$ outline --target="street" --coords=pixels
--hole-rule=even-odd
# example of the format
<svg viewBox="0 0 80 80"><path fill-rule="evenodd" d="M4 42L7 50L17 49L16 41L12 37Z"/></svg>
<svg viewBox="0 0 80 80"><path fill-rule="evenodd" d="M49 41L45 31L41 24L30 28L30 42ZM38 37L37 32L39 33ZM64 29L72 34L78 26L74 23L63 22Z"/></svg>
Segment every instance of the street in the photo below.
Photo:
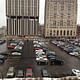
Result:
<svg viewBox="0 0 80 80"><path fill-rule="evenodd" d="M56 77L67 76L72 75L72 69L79 69L80 71L80 59L76 57L72 56L71 56L65 52L60 50L58 47L48 42L46 45L49 47L49 50L54 51L55 51L57 56L63 60L64 60L64 64L62 65L49 65L51 64L45 65L37 65L36 62L35 58L35 54L33 50L33 45L32 41L28 41L28 42L26 41L24 46L23 49L22 55L21 57L15 56L17 57L9 56L8 59L2 64L0 64L0 73L1 71L0 78L2 73L4 76L2 77L6 77L6 75L8 68L12 66L15 67L15 78L17 74L18 69L19 70L23 70L25 74L26 70L27 67L32 67L33 71L33 77L37 78L35 77L41 77L41 69L45 69L44 68L48 70L49 75L52 77ZM3 45L0 45L0 52L7 52L7 48L6 48L7 46L5 42Z"/></svg>

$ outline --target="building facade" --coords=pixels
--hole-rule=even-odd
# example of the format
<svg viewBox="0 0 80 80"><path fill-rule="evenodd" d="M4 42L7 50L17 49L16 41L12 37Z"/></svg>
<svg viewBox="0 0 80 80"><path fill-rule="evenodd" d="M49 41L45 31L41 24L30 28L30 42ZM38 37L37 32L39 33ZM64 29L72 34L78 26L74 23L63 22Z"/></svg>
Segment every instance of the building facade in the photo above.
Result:
<svg viewBox="0 0 80 80"><path fill-rule="evenodd" d="M6 10L7 24L7 35L10 36L37 36L39 31L39 0L6 0Z"/></svg>
<svg viewBox="0 0 80 80"><path fill-rule="evenodd" d="M77 18L77 0L46 0L45 3L45 20L44 35L46 37L75 37L76 36L76 32Z"/></svg>
<svg viewBox="0 0 80 80"><path fill-rule="evenodd" d="M80 25L77 25L77 36L79 36L80 38Z"/></svg>

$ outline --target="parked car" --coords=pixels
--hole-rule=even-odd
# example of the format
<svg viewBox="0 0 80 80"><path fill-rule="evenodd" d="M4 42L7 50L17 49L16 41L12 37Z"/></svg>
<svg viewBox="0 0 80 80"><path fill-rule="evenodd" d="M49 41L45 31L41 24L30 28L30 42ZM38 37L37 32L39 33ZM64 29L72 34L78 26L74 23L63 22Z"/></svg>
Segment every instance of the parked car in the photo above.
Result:
<svg viewBox="0 0 80 80"><path fill-rule="evenodd" d="M49 77L48 72L46 69L42 69L41 71L42 77Z"/></svg>
<svg viewBox="0 0 80 80"><path fill-rule="evenodd" d="M34 40L33 43L34 44L39 42L40 41Z"/></svg>
<svg viewBox="0 0 80 80"><path fill-rule="evenodd" d="M80 57L80 54L75 54L75 56Z"/></svg>
<svg viewBox="0 0 80 80"><path fill-rule="evenodd" d="M74 69L72 69L72 73L76 75L76 76L80 76L80 70Z"/></svg>
<svg viewBox="0 0 80 80"><path fill-rule="evenodd" d="M36 59L37 64L48 64L48 59L46 58L40 58Z"/></svg>
<svg viewBox="0 0 80 80"><path fill-rule="evenodd" d="M10 52L5 52L3 53L0 54L7 57L10 55Z"/></svg>
<svg viewBox="0 0 80 80"><path fill-rule="evenodd" d="M18 70L17 77L19 78L23 78L24 77L24 73L23 70Z"/></svg>
<svg viewBox="0 0 80 80"><path fill-rule="evenodd" d="M55 64L58 65L62 65L64 62L64 60L58 59L56 58L52 58L54 59L50 59L50 63L51 65Z"/></svg>
<svg viewBox="0 0 80 80"><path fill-rule="evenodd" d="M30 67L29 66L26 70L26 78L32 78L33 76L32 68Z"/></svg>
<svg viewBox="0 0 80 80"><path fill-rule="evenodd" d="M57 41L51 41L52 44L57 45Z"/></svg>
<svg viewBox="0 0 80 80"><path fill-rule="evenodd" d="M78 52L70 52L69 54L73 56L78 55Z"/></svg>
<svg viewBox="0 0 80 80"><path fill-rule="evenodd" d="M2 44L6 42L5 40L0 40L0 44Z"/></svg>
<svg viewBox="0 0 80 80"><path fill-rule="evenodd" d="M7 78L13 78L15 75L14 71L14 67L9 67L7 74Z"/></svg>
<svg viewBox="0 0 80 80"><path fill-rule="evenodd" d="M39 51L40 52L35 52L36 55L45 55L45 52Z"/></svg>
<svg viewBox="0 0 80 80"><path fill-rule="evenodd" d="M8 48L9 49L14 49L14 46L9 45Z"/></svg>
<svg viewBox="0 0 80 80"><path fill-rule="evenodd" d="M49 59L52 58L56 58L56 55L51 53L52 54L47 54L47 58Z"/></svg>
<svg viewBox="0 0 80 80"><path fill-rule="evenodd" d="M2 55L0 55L0 59L5 60L6 58L6 56Z"/></svg>
<svg viewBox="0 0 80 80"><path fill-rule="evenodd" d="M46 52L49 50L48 47L42 46L43 51Z"/></svg>
<svg viewBox="0 0 80 80"><path fill-rule="evenodd" d="M22 41L20 41L19 44L19 46L24 46L24 42Z"/></svg>
<svg viewBox="0 0 80 80"><path fill-rule="evenodd" d="M74 48L68 48L68 53L75 51L74 50Z"/></svg>
<svg viewBox="0 0 80 80"><path fill-rule="evenodd" d="M63 50L66 52L68 52L68 48L64 47Z"/></svg>
<svg viewBox="0 0 80 80"><path fill-rule="evenodd" d="M4 60L2 59L0 59L0 64L4 63Z"/></svg>
<svg viewBox="0 0 80 80"><path fill-rule="evenodd" d="M19 49L21 52L23 47L19 45L18 45L13 49Z"/></svg>
<svg viewBox="0 0 80 80"><path fill-rule="evenodd" d="M33 48L40 47L41 47L41 45L37 43L36 43L32 45L35 47Z"/></svg>
<svg viewBox="0 0 80 80"><path fill-rule="evenodd" d="M51 55L55 55L56 56L55 52L51 51L47 51L46 54L47 56Z"/></svg>
<svg viewBox="0 0 80 80"><path fill-rule="evenodd" d="M17 46L17 43L13 42L9 44L11 45L9 46L15 46L13 47Z"/></svg>
<svg viewBox="0 0 80 80"><path fill-rule="evenodd" d="M36 47L38 48L34 48L34 52L36 50L42 49L40 48Z"/></svg>
<svg viewBox="0 0 80 80"><path fill-rule="evenodd" d="M43 52L43 49L38 49L40 50L35 50L35 54L37 52Z"/></svg>
<svg viewBox="0 0 80 80"><path fill-rule="evenodd" d="M11 55L14 56L20 56L23 55L19 52L12 52Z"/></svg>

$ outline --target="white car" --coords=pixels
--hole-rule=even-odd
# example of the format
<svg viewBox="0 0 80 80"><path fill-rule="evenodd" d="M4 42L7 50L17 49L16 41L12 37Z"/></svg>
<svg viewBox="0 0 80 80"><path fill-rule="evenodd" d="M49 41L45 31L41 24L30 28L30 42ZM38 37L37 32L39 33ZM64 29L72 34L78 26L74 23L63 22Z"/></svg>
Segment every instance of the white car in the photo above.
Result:
<svg viewBox="0 0 80 80"><path fill-rule="evenodd" d="M72 69L72 73L76 75L76 76L80 76L80 70L74 69Z"/></svg>
<svg viewBox="0 0 80 80"><path fill-rule="evenodd" d="M69 54L74 56L75 55L79 54L77 53L79 52L70 52Z"/></svg>
<svg viewBox="0 0 80 80"><path fill-rule="evenodd" d="M48 61L49 60L45 57L39 57L35 59L37 60L35 61L44 60Z"/></svg>
<svg viewBox="0 0 80 80"><path fill-rule="evenodd" d="M12 52L11 54L14 56L21 56L21 53L19 52Z"/></svg>
<svg viewBox="0 0 80 80"><path fill-rule="evenodd" d="M37 52L34 54L44 55L46 53L44 52Z"/></svg>
<svg viewBox="0 0 80 80"><path fill-rule="evenodd" d="M42 57L43 58L47 56L45 54L41 55L43 54L38 54L37 53L36 58L38 58Z"/></svg>
<svg viewBox="0 0 80 80"><path fill-rule="evenodd" d="M7 77L14 77L15 73L14 72L14 67L9 67L7 74Z"/></svg>
<svg viewBox="0 0 80 80"><path fill-rule="evenodd" d="M38 49L40 50L35 50L35 52L43 52L43 49Z"/></svg>
<svg viewBox="0 0 80 80"><path fill-rule="evenodd" d="M17 46L17 43L10 43L11 46Z"/></svg>
<svg viewBox="0 0 80 80"><path fill-rule="evenodd" d="M23 43L25 42L21 41L20 40L19 45L23 45L22 46L25 44Z"/></svg>
<svg viewBox="0 0 80 80"><path fill-rule="evenodd" d="M38 43L38 42L39 41L35 40L34 39L33 44Z"/></svg>
<svg viewBox="0 0 80 80"><path fill-rule="evenodd" d="M46 43L42 42L39 42L40 45L44 45Z"/></svg>
<svg viewBox="0 0 80 80"><path fill-rule="evenodd" d="M40 63L48 64L48 59L46 58L37 58L36 60L37 64L42 64Z"/></svg>
<svg viewBox="0 0 80 80"><path fill-rule="evenodd" d="M40 47L40 45L38 44L34 44L34 47Z"/></svg>
<svg viewBox="0 0 80 80"><path fill-rule="evenodd" d="M18 45L13 49L17 49L22 50L23 47Z"/></svg>

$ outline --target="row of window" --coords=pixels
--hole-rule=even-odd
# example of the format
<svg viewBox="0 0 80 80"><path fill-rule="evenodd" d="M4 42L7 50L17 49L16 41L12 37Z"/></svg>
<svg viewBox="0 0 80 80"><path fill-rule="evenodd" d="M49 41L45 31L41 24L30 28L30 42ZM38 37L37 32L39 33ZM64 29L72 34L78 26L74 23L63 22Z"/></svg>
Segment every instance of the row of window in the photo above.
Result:
<svg viewBox="0 0 80 80"><path fill-rule="evenodd" d="M51 19L50 23L51 21L50 26L73 26L74 25L72 20L67 20L67 22L62 21L64 20L59 21L55 21L54 19L53 23Z"/></svg>
<svg viewBox="0 0 80 80"><path fill-rule="evenodd" d="M38 31L38 21L37 21L33 19L28 20L30 19L7 19L7 28L8 32L7 30L8 33L6 34L11 35L37 35Z"/></svg>
<svg viewBox="0 0 80 80"><path fill-rule="evenodd" d="M62 35L60 36L65 36L68 35L66 36L72 35L70 36L75 35L75 30L74 32L71 30L66 30L68 31L64 30L59 30L61 31L57 30L54 30L53 33L51 29L49 33L48 31L47 34L49 34L51 36L55 36L58 35L56 36Z"/></svg>

